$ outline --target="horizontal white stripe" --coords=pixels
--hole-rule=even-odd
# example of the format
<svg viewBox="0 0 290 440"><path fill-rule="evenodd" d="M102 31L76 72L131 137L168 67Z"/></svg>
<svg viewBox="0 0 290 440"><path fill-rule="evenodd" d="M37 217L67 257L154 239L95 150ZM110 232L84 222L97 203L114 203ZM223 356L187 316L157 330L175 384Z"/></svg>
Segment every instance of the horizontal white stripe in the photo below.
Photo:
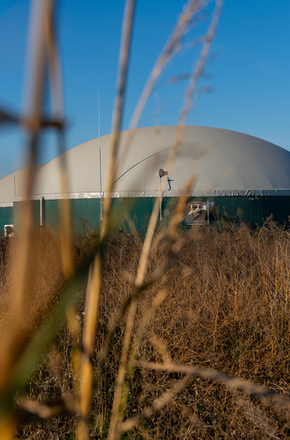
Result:
<svg viewBox="0 0 290 440"><path fill-rule="evenodd" d="M290 189L266 190L252 190L225 190L191 191L189 194L190 197L211 197L228 196L237 197L244 196L251 197L256 196L260 197L269 196L290 196ZM81 193L69 193L45 194L45 200L76 199L99 199L101 196L108 197L108 193L92 192L83 192ZM160 191L140 191L138 192L131 191L127 192L111 192L111 198L141 198L160 197ZM163 197L179 197L184 193L181 191L164 191ZM33 195L31 200L41 200L43 196L41 195ZM13 203L0 203L0 207L13 206ZM15 197L14 202L24 201L25 197Z"/></svg>

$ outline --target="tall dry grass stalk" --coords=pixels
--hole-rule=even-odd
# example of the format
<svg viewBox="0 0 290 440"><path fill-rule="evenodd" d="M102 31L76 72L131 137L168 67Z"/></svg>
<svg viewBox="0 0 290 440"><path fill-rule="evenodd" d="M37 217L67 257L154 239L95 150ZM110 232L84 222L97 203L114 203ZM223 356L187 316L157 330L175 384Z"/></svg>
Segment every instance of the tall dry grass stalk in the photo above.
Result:
<svg viewBox="0 0 290 440"><path fill-rule="evenodd" d="M58 129L59 152L64 152L64 125L61 72L53 23L54 13L54 0L33 1L31 64L28 113L21 120L28 129L30 142L27 202L22 213L23 224L20 239L14 244L19 253L16 263L17 275L11 286L14 301L7 301L5 319L9 326L9 333L2 327L0 367L0 438L14 439L16 426L28 424L28 428L18 428L18 434L34 436L32 423L43 422L46 427L56 415L64 413L69 427L68 436L75 432L78 438L84 440L96 434L99 438L120 439L123 431L134 430L134 436L165 438L171 427L162 420L162 432L154 417L168 406L173 413L176 409L186 422L175 435L208 438L205 434L231 436L231 425L224 430L221 426L214 432L210 425L203 430L198 408L201 392L206 408L213 404L204 397L207 392L235 402L236 411L244 411L263 435L273 436L287 433L279 418L289 419L289 399L276 391L289 389L284 387L275 391L242 378L256 380L258 376L249 377L248 363L253 361L258 371L262 362L261 351L267 353L267 362L275 363L282 337L288 338L289 287L288 252L289 233L270 224L254 234L244 226L234 229L223 222L220 235L218 228L200 232L200 238L182 235L180 228L188 195L195 180L190 180L173 213L169 226L156 233L159 205L156 200L144 241L136 235L123 237L113 236L112 204L110 195L114 188L118 167L117 159L135 5L135 0L126 0L113 124L112 148L108 172L108 195L104 200L103 222L100 237L88 236L79 240L71 235L69 199L61 203L60 237L56 237L45 231L37 235L33 229L31 196L34 183L40 131L46 126ZM177 46L209 2L205 0L192 0L187 3L145 86L132 119L125 149L127 154L143 109L162 70L177 51ZM173 144L166 165L166 171L171 169L181 141L183 127L191 107L198 79L203 73L222 6L222 0L215 0L216 7L206 34L202 40L200 55L192 70ZM34 387L27 379L33 370L38 376L37 384L54 382L53 389L61 388L56 394L23 401L19 396L21 385ZM53 113L51 122L42 120L44 78L46 59L49 67ZM253 396L278 414L274 428L271 424L271 414L266 414L236 390ZM68 175L64 157L60 155L60 177L63 194L68 193ZM48 354L40 369L36 369L56 334L58 342ZM265 258L265 244L274 247L269 259ZM48 276L60 260L61 268L53 278ZM180 392L191 405L178 401ZM3 272L9 280L9 264ZM15 411L15 395L20 403ZM34 300L41 291L41 302ZM226 397L225 390L231 392L233 397ZM222 384L215 388L212 381ZM113 261L121 255L119 264ZM94 427L89 423L95 418Z"/></svg>
<svg viewBox="0 0 290 440"><path fill-rule="evenodd" d="M97 324L100 298L101 284L101 257L100 252L96 255L92 271L92 276L88 285L88 295L84 333L84 344L83 342L84 353L82 358L81 391L81 419L78 429L78 438L83 439L88 438L89 432L86 420L90 405L91 397L92 365L91 359L94 353L95 328ZM109 191L108 197L104 198L103 215L103 221L101 231L101 239L103 239L108 232L111 208L111 199L110 195L116 178L116 172L115 167L119 141L119 135L122 117L129 56L134 12L135 4L135 0L130 0L126 2L125 14L123 24L121 48L120 51L120 61L116 100L113 118L113 135L109 166L107 177L108 180L107 187Z"/></svg>
<svg viewBox="0 0 290 440"><path fill-rule="evenodd" d="M30 323L31 316L27 317L24 311L35 282L35 242L34 238L32 204L30 200L34 183L34 167L36 163L38 148L38 139L41 126L43 89L44 85L45 59L45 30L47 26L47 22L51 19L51 2L46 2L35 4L34 12L35 16L32 22L31 31L32 37L39 36L36 39L32 38L33 44L30 51L31 71L29 76L30 84L30 99L28 111L25 120L26 125L29 130L29 141L30 145L29 152L30 161L28 170L27 181L27 201L24 203L21 215L22 221L22 242L19 249L20 259L18 277L18 281L15 286L14 309L12 313L12 318L10 322L10 330L3 339L1 345L2 353L0 363L0 393L5 394L5 390L7 383L10 379L14 367L22 353L26 341L29 337L31 332ZM0 426L0 436L5 435L1 433L1 425L6 432L5 415Z"/></svg>

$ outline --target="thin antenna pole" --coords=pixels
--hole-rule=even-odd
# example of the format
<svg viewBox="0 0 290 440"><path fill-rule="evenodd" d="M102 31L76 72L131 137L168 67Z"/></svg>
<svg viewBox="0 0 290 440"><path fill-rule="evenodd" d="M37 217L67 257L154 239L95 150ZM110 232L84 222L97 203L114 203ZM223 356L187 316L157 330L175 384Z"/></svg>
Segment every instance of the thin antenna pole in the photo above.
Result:
<svg viewBox="0 0 290 440"><path fill-rule="evenodd" d="M14 140L13 143L13 173L15 173L15 153Z"/></svg>
<svg viewBox="0 0 290 440"><path fill-rule="evenodd" d="M162 214L162 195L161 184L162 178L160 175L159 182L159 195L160 201L159 214L159 218L161 224L162 219L163 221Z"/></svg>
<svg viewBox="0 0 290 440"><path fill-rule="evenodd" d="M100 122L100 112L99 95L99 91L98 94L98 121L99 147L99 165L100 183L100 220L102 223L103 215L103 211L102 207L103 201L102 182L102 166L101 162L102 158L101 149L101 141Z"/></svg>
<svg viewBox="0 0 290 440"><path fill-rule="evenodd" d="M15 177L16 179L15 172L15 155L14 140L13 143L13 171L14 177L13 175L14 179L14 198L16 195L16 186Z"/></svg>

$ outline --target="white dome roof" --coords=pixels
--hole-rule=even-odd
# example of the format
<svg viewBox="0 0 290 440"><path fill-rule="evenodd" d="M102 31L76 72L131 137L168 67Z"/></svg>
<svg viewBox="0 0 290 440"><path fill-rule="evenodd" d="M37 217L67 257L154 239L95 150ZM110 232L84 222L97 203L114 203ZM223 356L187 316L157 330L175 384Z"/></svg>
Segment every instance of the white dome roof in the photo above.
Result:
<svg viewBox="0 0 290 440"><path fill-rule="evenodd" d="M188 180L193 174L197 177L191 192L191 196L244 195L290 195L290 152L264 140L240 133L217 128L185 126L183 130L182 141L177 155L168 176L169 180L164 196L177 196L182 192ZM165 169L167 157L175 137L176 126L140 128L136 130L130 149L126 153L126 138L132 131L122 131L119 156L121 159L113 195L117 197L154 196L159 195L159 169ZM69 180L69 198L100 197L99 154L99 139L97 138L82 144L66 152L65 157L68 166ZM38 168L36 173L37 181L34 198L44 197L48 199L62 198L66 195L61 193L59 174L59 161L58 157L47 164ZM15 172L16 189L14 195L13 174L0 181L0 203L23 199L25 192L24 171ZM106 175L112 135L101 137L103 185L101 190L106 191Z"/></svg>

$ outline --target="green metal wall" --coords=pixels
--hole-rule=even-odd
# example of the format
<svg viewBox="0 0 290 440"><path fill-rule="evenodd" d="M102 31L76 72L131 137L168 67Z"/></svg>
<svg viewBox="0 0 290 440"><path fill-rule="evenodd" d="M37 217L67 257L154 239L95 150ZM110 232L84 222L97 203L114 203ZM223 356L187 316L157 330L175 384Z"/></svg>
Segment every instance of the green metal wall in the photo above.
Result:
<svg viewBox="0 0 290 440"><path fill-rule="evenodd" d="M217 211L222 215L226 215L228 218L239 219L237 212L239 209L242 214L242 219L248 222L252 225L262 225L267 218L272 214L275 220L281 224L289 222L288 216L290 215L290 197L282 196L244 197L222 196L224 197L196 198L191 198L194 200L206 200L210 202L215 201ZM156 199L152 197L142 197L138 198L118 198L112 200L114 225L117 228L121 227L132 228L132 224L138 231L145 231L148 225L150 216ZM100 221L100 199L71 199L72 226L77 233L79 233L92 228L99 229ZM60 204L64 201L52 200L45 200L45 223L46 227L57 231L58 229L60 214ZM14 224L16 230L19 230L20 222L20 210L22 202L16 202L13 207L6 207L0 208L0 227L3 232L4 224ZM178 200L177 198L169 197L162 200L162 210L165 223L169 221L173 210ZM33 216L35 225L39 225L40 215L40 201L33 201Z"/></svg>
<svg viewBox="0 0 290 440"><path fill-rule="evenodd" d="M238 197L228 196L218 197L200 198L190 198L193 200L202 200L210 202L215 202L216 210L219 214L224 215L235 220L239 220L238 210L242 219L254 226L262 226L266 219L271 215L273 215L274 220L282 224L289 222L290 208L290 197L286 196L274 196L252 197L242 196ZM142 229L144 225L148 225L148 220L152 212L155 200L155 198L140 198L136 199L131 199L131 216L135 221L138 230ZM178 200L177 198L164 198L162 206L164 221L170 218L170 214L173 210ZM123 199L115 200L115 204L123 205Z"/></svg>
<svg viewBox="0 0 290 440"><path fill-rule="evenodd" d="M88 230L93 228L98 230L100 222L100 199L72 199L70 205L71 209L72 221L72 226L77 233L83 232L84 230ZM57 231L59 226L60 218L60 204L64 202L61 200L45 200L45 226L50 229Z"/></svg>
<svg viewBox="0 0 290 440"><path fill-rule="evenodd" d="M21 224L21 217L23 204L26 202L14 202L12 210L13 210L13 222L15 230L20 230ZM37 200L33 201L32 200L33 216L33 225L35 226L39 225L40 213L40 202ZM3 208L0 208L0 212L1 210Z"/></svg>
<svg viewBox="0 0 290 440"><path fill-rule="evenodd" d="M231 218L238 219L237 211L239 208L242 212L242 219L245 220L255 227L257 225L262 226L266 219L271 215L273 215L274 220L282 224L289 222L290 208L290 196L275 196L251 197L235 197L229 196L227 197L217 197L213 199L216 203L216 205L220 214L224 214L226 212L227 216Z"/></svg>
<svg viewBox="0 0 290 440"><path fill-rule="evenodd" d="M13 224L13 207L1 207L0 210L0 224L1 232L0 236L3 236L4 232L4 225L7 224Z"/></svg>
<svg viewBox="0 0 290 440"><path fill-rule="evenodd" d="M112 210L113 208L113 217L115 224L117 228L125 228L129 229L135 228L140 231L146 230L149 222L150 216L152 212L154 206L155 198L149 197L141 197L139 198L125 198L113 199Z"/></svg>
<svg viewBox="0 0 290 440"><path fill-rule="evenodd" d="M237 197L229 196L219 196L221 197L197 198L190 198L193 200L202 200L210 202L215 202L216 210L219 214L228 218L238 220L241 218L249 223L253 226L262 225L270 215L273 215L274 220L281 224L289 223L290 207L290 196L271 196L255 197L241 196ZM129 217L134 219L137 229L141 230L148 225L148 221L153 209L155 198L138 198L125 201L129 206L131 201L131 215ZM165 222L169 220L172 212L179 198L168 198L163 199L162 206L163 216ZM114 200L115 205L122 206L123 199Z"/></svg>

